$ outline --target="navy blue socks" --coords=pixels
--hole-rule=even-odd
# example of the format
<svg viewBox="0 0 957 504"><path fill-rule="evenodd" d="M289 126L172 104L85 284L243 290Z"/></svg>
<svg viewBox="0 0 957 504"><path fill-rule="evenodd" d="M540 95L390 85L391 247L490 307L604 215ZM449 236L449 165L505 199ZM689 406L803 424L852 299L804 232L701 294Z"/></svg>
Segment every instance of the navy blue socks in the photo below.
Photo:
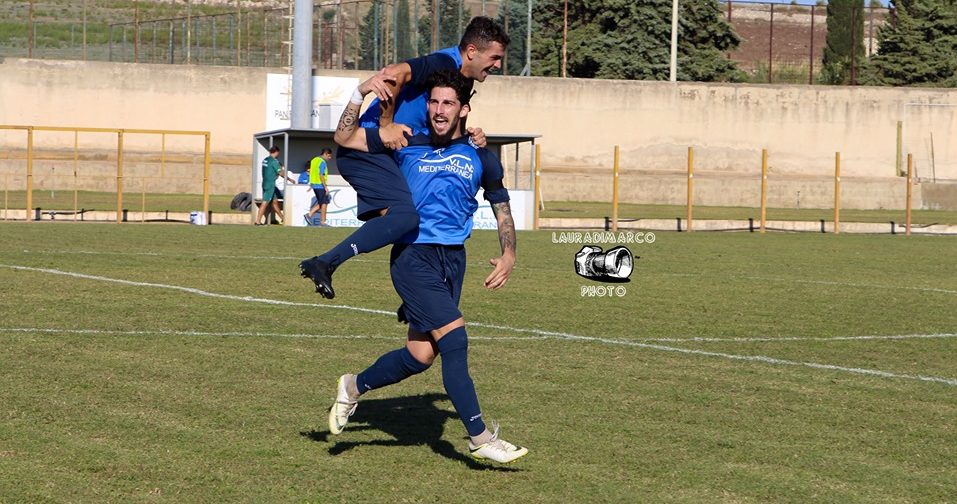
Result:
<svg viewBox="0 0 957 504"><path fill-rule="evenodd" d="M415 359L406 346L383 355L372 365L357 376L356 385L360 394L379 388L396 383L404 379L427 370L431 365L422 363Z"/></svg>
<svg viewBox="0 0 957 504"><path fill-rule="evenodd" d="M350 258L358 254L371 252L395 242L404 235L415 230L418 226L419 221L417 213L413 207L406 205L390 207L385 215L376 217L367 221L346 239L327 252L319 256L320 260L330 266L333 270Z"/></svg>
<svg viewBox="0 0 957 504"><path fill-rule="evenodd" d="M481 417L481 412L473 382L469 374L467 357L468 349L467 333L463 326L446 333L437 343L442 360L442 372L444 387L470 436L477 436L485 431L486 427Z"/></svg>
<svg viewBox="0 0 957 504"><path fill-rule="evenodd" d="M468 342L465 328L461 327L451 331L438 340L437 344L442 360L442 374L444 387L468 433L473 439L487 430L482 417L474 385L468 371ZM422 363L415 359L407 348L403 347L383 355L372 365L357 376L356 386L360 394L398 382L428 369L431 365Z"/></svg>

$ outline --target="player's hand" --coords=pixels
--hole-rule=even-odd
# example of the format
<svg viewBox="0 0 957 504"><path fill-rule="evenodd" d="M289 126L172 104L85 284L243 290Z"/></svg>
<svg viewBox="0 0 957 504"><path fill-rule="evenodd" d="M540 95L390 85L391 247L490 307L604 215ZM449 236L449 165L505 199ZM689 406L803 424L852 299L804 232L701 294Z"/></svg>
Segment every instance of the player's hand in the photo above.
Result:
<svg viewBox="0 0 957 504"><path fill-rule="evenodd" d="M358 88L359 91L364 97L372 91L380 101L387 101L391 100L393 96L391 88L389 84L395 85L397 81L396 76L389 73L383 68L377 74L360 84Z"/></svg>
<svg viewBox="0 0 957 504"><path fill-rule="evenodd" d="M387 125L380 127L379 133L381 141L386 148L398 151L409 144L406 135L412 136L412 129L405 125L396 123L391 123Z"/></svg>
<svg viewBox="0 0 957 504"><path fill-rule="evenodd" d="M486 136L482 128L473 128L469 127L466 130L470 137L472 142L475 146L479 148L483 148L487 146L487 141Z"/></svg>
<svg viewBox="0 0 957 504"><path fill-rule="evenodd" d="M506 254L498 258L490 259L490 264L494 266L492 273L486 278L484 283L486 288L492 290L496 290L504 286L508 280L515 263L515 256L511 254Z"/></svg>

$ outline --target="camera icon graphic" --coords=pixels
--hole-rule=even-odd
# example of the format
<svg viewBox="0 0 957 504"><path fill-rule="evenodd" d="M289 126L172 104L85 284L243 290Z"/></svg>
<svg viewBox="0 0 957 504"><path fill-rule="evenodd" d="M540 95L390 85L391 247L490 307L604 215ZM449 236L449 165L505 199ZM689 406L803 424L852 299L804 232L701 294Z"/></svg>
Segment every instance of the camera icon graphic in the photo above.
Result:
<svg viewBox="0 0 957 504"><path fill-rule="evenodd" d="M627 247L618 246L603 252L601 247L586 245L575 255L575 269L577 274L588 279L605 282L620 283L628 282L634 268L635 257Z"/></svg>

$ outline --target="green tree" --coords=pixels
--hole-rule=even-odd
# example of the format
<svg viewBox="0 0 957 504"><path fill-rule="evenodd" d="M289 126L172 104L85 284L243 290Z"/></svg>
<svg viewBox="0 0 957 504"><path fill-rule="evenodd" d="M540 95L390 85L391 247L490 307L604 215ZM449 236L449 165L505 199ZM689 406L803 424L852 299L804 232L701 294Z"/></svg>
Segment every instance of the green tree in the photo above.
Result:
<svg viewBox="0 0 957 504"><path fill-rule="evenodd" d="M385 16L386 11L383 0L373 0L366 13L359 28L359 41L360 45L359 52L360 60L357 64L357 69L376 70L382 66L384 42L383 37L383 25L386 21Z"/></svg>
<svg viewBox="0 0 957 504"><path fill-rule="evenodd" d="M396 6L397 11L396 14L397 61L403 61L416 56L413 49L413 33L409 5L409 0L398 0Z"/></svg>
<svg viewBox="0 0 957 504"><path fill-rule="evenodd" d="M865 50L863 41L864 27L864 6L862 0L830 0L827 6L827 34L821 73L822 81L829 84L853 84L852 77L865 62Z"/></svg>
<svg viewBox="0 0 957 504"><path fill-rule="evenodd" d="M666 0L582 0L568 3L567 74L574 77L665 80L670 75L671 2ZM735 81L744 76L724 54L738 45L740 40L723 17L716 0L687 0L679 3L678 79L693 81ZM533 75L561 76L561 55L564 0L537 0L533 14Z"/></svg>
<svg viewBox="0 0 957 504"><path fill-rule="evenodd" d="M526 46L527 0L502 0L497 21L506 28L511 40L507 53L505 73L512 75L520 74L525 64Z"/></svg>
<svg viewBox="0 0 957 504"><path fill-rule="evenodd" d="M864 81L869 84L886 85L931 85L957 87L957 4L952 0L892 0L892 17L880 30L878 35L879 45L878 53L870 60Z"/></svg>
<svg viewBox="0 0 957 504"><path fill-rule="evenodd" d="M431 0L426 3L426 13L418 20L418 30L420 41L420 52L429 52L452 46L457 46L461 38L461 32L471 19L470 9L466 7L463 0L438 0L438 26L439 30L437 47L432 47L432 31L433 13Z"/></svg>

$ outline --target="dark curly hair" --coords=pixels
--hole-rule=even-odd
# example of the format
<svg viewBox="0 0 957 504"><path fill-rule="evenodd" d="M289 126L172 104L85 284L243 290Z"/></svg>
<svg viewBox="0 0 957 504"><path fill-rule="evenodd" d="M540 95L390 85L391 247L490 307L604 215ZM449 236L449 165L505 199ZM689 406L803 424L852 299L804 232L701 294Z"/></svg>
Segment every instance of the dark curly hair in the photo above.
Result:
<svg viewBox="0 0 957 504"><path fill-rule="evenodd" d="M456 93L458 99L463 106L468 104L471 97L473 85L473 80L462 75L459 71L447 70L442 70L433 73L427 77L425 84L426 89L430 91L436 87L444 87L453 89Z"/></svg>

